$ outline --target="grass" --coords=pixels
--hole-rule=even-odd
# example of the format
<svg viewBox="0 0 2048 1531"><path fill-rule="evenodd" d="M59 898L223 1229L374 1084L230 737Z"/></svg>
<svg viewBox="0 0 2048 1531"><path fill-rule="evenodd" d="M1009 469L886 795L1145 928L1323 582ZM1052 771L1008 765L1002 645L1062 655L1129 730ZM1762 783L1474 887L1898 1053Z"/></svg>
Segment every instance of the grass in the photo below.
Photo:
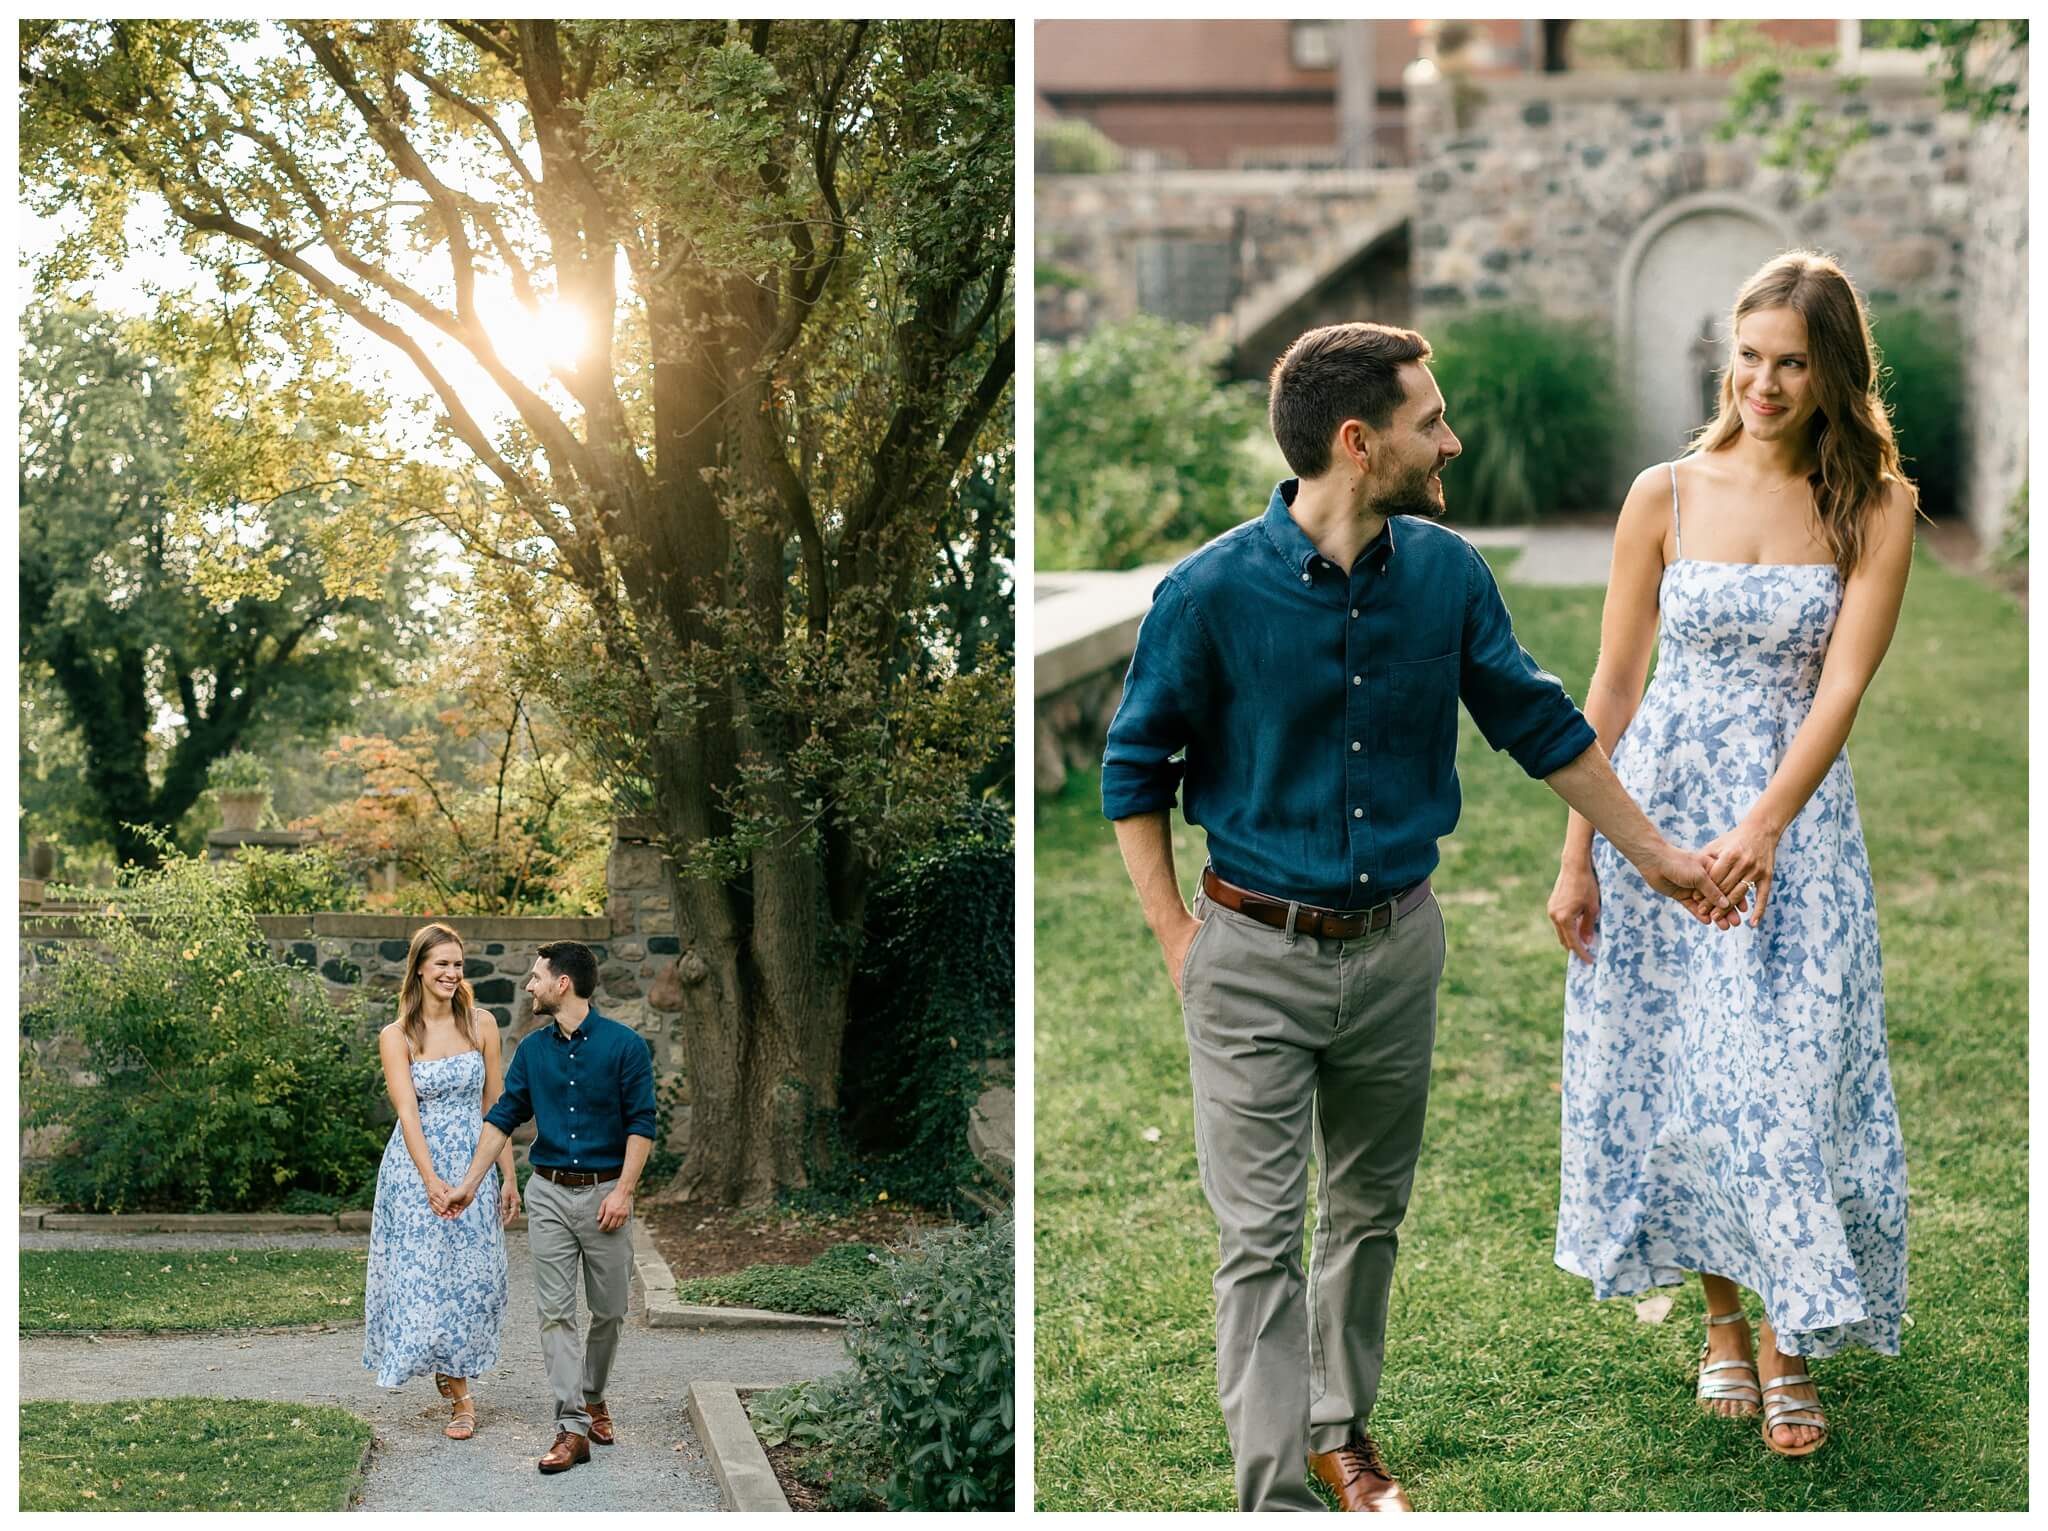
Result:
<svg viewBox="0 0 2048 1531"><path fill-rule="evenodd" d="M20 1253L19 1327L22 1333L167 1332L361 1322L366 1256L361 1250L186 1251L160 1250L24 1251Z"/></svg>
<svg viewBox="0 0 2048 1531"><path fill-rule="evenodd" d="M1661 1326L1639 1322L1628 1298L1594 1303L1589 1284L1554 1267L1563 958L1543 916L1563 829L1563 806L1461 723L1462 821L1435 876L1450 932L1429 1126L1397 1269L1375 1432L1418 1506L1432 1510L2014 1510L2027 1506L2026 623L2013 602L1924 558L1916 564L1899 632L1863 707L1850 747L1880 907L1892 1066L1908 1148L1911 1322L1898 1359L1857 1352L1814 1363L1836 1434L1814 1458L1782 1461L1764 1450L1755 1422L1709 1419L1690 1400L1702 1307L1693 1281ZM1186 1054L1176 1001L1124 875L1090 775L1039 806L1035 873L1037 1149L1037 1495L1040 1509L1231 1509L1231 1459L1214 1391L1213 1226L1195 1174ZM1595 657L1601 591L1517 588L1506 590L1524 644L1582 697ZM1202 862L1199 834L1176 822L1176 863L1189 889Z"/></svg>
<svg viewBox="0 0 2048 1531"><path fill-rule="evenodd" d="M879 1284L876 1245L851 1244L832 1247L804 1266L756 1264L734 1274L686 1279L677 1284L677 1295L682 1302L760 1308L783 1313L842 1315Z"/></svg>
<svg viewBox="0 0 2048 1531"><path fill-rule="evenodd" d="M168 1398L85 1404L58 1402L24 1403L20 1408L19 1509L25 1511L337 1511L347 1509L372 1432L369 1424L340 1408L205 1398Z"/></svg>

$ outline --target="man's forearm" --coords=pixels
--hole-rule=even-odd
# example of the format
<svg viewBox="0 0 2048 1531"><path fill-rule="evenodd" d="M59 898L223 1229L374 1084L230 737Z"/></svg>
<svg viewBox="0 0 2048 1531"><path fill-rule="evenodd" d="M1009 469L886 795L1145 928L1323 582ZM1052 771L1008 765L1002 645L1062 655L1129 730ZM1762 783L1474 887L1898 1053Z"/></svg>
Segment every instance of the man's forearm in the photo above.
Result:
<svg viewBox="0 0 2048 1531"><path fill-rule="evenodd" d="M1619 782L1604 752L1595 744L1565 766L1544 778L1545 784L1611 842L1633 864L1640 867L1668 844Z"/></svg>
<svg viewBox="0 0 2048 1531"><path fill-rule="evenodd" d="M626 1142L622 1167L617 1187L630 1197L636 1193L637 1184L653 1147L653 1139L644 1136L628 1135Z"/></svg>
<svg viewBox="0 0 2048 1531"><path fill-rule="evenodd" d="M491 1123L485 1121L469 1167L460 1184L465 1192L473 1193L484 1177L492 1161L509 1142L509 1136Z"/></svg>
<svg viewBox="0 0 2048 1531"><path fill-rule="evenodd" d="M1163 810L1114 820L1119 847L1128 872L1137 891L1144 917L1155 935L1164 935L1176 921L1190 918L1180 891L1175 870L1168 811Z"/></svg>

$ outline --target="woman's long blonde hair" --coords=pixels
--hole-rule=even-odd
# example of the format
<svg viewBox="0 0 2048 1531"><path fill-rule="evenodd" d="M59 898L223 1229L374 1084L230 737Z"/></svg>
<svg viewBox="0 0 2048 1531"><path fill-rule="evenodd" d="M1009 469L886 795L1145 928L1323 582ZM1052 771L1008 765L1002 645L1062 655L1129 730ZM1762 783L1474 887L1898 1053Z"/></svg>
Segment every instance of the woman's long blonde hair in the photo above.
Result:
<svg viewBox="0 0 2048 1531"><path fill-rule="evenodd" d="M399 999L399 1021L411 1054L416 1057L422 1053L425 1043L425 994L423 970L425 962L432 951L445 944L463 945L460 937L450 926L432 922L415 932L407 955ZM452 1001L452 1010L457 1026L472 1048L481 1046L474 1019L474 996L471 984L465 979L458 983Z"/></svg>
<svg viewBox="0 0 2048 1531"><path fill-rule="evenodd" d="M1861 560L1872 521L1891 480L1903 484L1917 509L1918 493L1904 474L1889 418L1878 385L1878 364L1864 308L1850 280L1831 257L1799 249L1771 259L1746 282L1736 298L1729 326L1730 362L1722 373L1717 414L1692 440L1694 451L1711 452L1728 444L1744 431L1734 384L1733 356L1739 322L1751 312L1787 307L1804 318L1808 334L1807 361L1817 407L1811 427L1816 466L1809 478L1822 532L1845 582Z"/></svg>

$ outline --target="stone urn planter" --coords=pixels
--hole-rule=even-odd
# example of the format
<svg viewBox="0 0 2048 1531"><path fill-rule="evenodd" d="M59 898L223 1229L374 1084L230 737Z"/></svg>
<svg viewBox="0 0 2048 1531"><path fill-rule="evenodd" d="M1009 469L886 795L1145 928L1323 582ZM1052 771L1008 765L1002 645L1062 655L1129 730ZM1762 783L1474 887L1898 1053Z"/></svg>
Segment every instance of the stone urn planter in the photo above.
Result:
<svg viewBox="0 0 2048 1531"><path fill-rule="evenodd" d="M32 877L19 877L19 903L25 908L37 907L43 902L46 884L44 879Z"/></svg>
<svg viewBox="0 0 2048 1531"><path fill-rule="evenodd" d="M268 790L222 790L216 791L216 798L221 817L221 828L231 831L253 831L259 828L270 799Z"/></svg>

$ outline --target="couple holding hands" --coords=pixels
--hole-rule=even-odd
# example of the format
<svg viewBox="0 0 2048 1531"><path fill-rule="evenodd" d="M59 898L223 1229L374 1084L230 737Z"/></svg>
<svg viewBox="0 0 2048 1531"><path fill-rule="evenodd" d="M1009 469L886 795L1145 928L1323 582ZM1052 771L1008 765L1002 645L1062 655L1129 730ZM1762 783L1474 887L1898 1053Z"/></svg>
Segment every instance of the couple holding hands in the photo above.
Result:
<svg viewBox="0 0 2048 1531"><path fill-rule="evenodd" d="M398 1018L379 1034L380 1055L397 1121L378 1173L366 1287L364 1364L386 1388L429 1373L452 1406L446 1436L468 1440L477 1426L470 1380L497 1364L509 1297L504 1228L521 1209L509 1135L534 1120L526 1210L544 1360L554 1404L555 1438L536 1465L543 1474L568 1470L616 1439L604 1392L630 1298L632 1198L657 1132L652 1058L643 1038L594 1009L597 963L590 949L570 940L541 946L525 987L541 1025L524 1038L504 1068L496 1024L474 1002L460 936L446 925L430 924L413 935L401 983ZM576 1289L581 1280L591 1313L587 1337L578 1333Z"/></svg>
<svg viewBox="0 0 2048 1531"><path fill-rule="evenodd" d="M1457 708L1572 809L1548 914L1567 959L1557 1263L1607 1297L1700 1276L1708 1316L1696 1396L1715 1415L1757 1417L1764 1447L1786 1457L1819 1450L1830 1429L1808 1363L1854 1345L1897 1354L1906 1294L1904 1153L1888 1068L1874 893L1844 743L1902 608L1917 501L1893 442L1862 302L1831 259L1793 251L1759 269L1736 297L1717 413L1682 458L1638 475L1617 523L1597 667L1583 713L1518 643L1488 565L1468 543L1433 523L1445 510L1441 471L1459 454L1420 334L1359 322L1304 333L1273 368L1270 423L1292 470L1263 513L1186 558L1158 585L1104 752L1103 803L1184 1008L1200 1180L1219 1226L1216 1368L1241 1508L1320 1510L1311 1471L1347 1510L1411 1507L1366 1429L1380 1380L1396 1244L1421 1146L1445 939L1429 877L1458 815ZM1207 829L1209 858L1192 914L1180 899L1167 817L1178 791L1186 820ZM1310 1153L1320 1165L1314 1255L1305 1279L1301 1245ZM1759 1299L1753 1340L1744 1291Z"/></svg>

